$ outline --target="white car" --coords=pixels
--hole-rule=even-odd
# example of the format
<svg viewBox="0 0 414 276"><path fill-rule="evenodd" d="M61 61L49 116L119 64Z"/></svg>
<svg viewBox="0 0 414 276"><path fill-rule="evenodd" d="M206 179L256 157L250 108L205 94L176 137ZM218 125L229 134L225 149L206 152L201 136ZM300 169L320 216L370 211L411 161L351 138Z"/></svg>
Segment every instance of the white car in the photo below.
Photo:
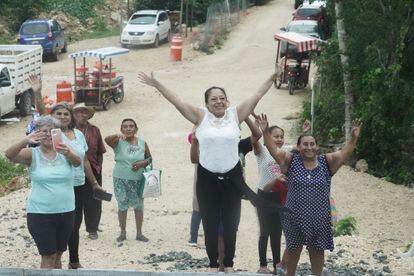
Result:
<svg viewBox="0 0 414 276"><path fill-rule="evenodd" d="M121 46L123 47L139 45L151 45L158 48L160 41L170 41L171 31L171 24L168 16L166 11L160 10L142 10L134 13L130 18L123 30L121 36Z"/></svg>

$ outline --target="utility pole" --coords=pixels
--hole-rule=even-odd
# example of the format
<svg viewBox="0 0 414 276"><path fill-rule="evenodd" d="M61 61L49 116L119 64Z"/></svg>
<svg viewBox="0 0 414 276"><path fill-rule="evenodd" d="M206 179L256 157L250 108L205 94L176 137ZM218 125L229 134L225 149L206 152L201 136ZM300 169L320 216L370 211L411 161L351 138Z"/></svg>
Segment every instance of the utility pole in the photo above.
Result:
<svg viewBox="0 0 414 276"><path fill-rule="evenodd" d="M185 0L181 0L180 8L179 23L179 33L181 37L182 35L182 26L183 10L183 3L184 5L183 1Z"/></svg>
<svg viewBox="0 0 414 276"><path fill-rule="evenodd" d="M188 23L189 19L188 21L189 13L189 0L185 0L186 2L186 21L185 25L186 23L185 30L185 37L189 36L188 35L187 31L188 29Z"/></svg>

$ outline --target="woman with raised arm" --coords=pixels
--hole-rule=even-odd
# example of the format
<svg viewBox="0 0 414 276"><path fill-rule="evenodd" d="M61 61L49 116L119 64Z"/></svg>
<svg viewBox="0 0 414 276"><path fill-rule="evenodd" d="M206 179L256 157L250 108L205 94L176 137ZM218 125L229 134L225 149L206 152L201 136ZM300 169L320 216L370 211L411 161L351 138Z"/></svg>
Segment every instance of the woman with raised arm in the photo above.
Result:
<svg viewBox="0 0 414 276"><path fill-rule="evenodd" d="M286 268L288 276L294 276L303 246L306 245L309 253L313 275L321 275L324 264L324 250L334 250L329 197L330 193L331 178L339 169L354 150L360 133L361 125L360 120L353 120L351 138L341 150L330 153L318 155L316 139L311 134L304 134L300 136L297 142L298 153L292 153L281 150L272 139L268 127L267 116L263 115L257 118L263 133L265 145L280 167L282 172L286 175L288 186L286 206L292 212L281 218L287 244L288 252Z"/></svg>
<svg viewBox="0 0 414 276"><path fill-rule="evenodd" d="M204 228L206 249L209 259L211 272L217 272L219 267L217 242L218 238L218 230L221 212L223 225L225 249L224 260L225 272L232 272L236 241L236 235L240 217L241 197L244 192L249 198L255 205L254 194L243 180L242 169L239 158L238 145L240 134L239 124L245 120L253 110L259 101L266 93L272 85L277 75L275 74L268 78L258 91L235 107L230 107L224 88L213 86L206 90L204 96L206 107L201 108L184 101L158 81L153 75L149 76L142 72L137 76L143 83L155 88L188 120L197 127L196 134L199 144L199 163L197 173L197 185L196 190Z"/></svg>
<svg viewBox="0 0 414 276"><path fill-rule="evenodd" d="M51 130L60 127L60 121L48 115L46 116L41 116L34 121L33 125L34 131L21 140L7 149L5 155L10 161L27 165L31 182L31 189L27 199L27 219L28 229L36 244L38 251L41 256L41 261L40 268L58 269L62 268L61 258L62 254L67 248L67 244L71 235L74 225L75 216L74 212L75 208L75 197L73 188L74 178L74 167L79 167L81 160L74 150L66 144L60 143L55 149L52 141ZM36 147L27 148L27 144L36 144Z"/></svg>

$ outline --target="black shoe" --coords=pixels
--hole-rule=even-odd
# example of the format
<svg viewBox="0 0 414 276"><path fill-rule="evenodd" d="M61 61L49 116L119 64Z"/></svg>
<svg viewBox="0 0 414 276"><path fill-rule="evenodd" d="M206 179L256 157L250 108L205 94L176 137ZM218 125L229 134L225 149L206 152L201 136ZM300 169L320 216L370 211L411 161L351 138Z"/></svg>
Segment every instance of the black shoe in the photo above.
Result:
<svg viewBox="0 0 414 276"><path fill-rule="evenodd" d="M88 238L92 240L94 240L98 239L98 233L96 232L91 232L88 234Z"/></svg>

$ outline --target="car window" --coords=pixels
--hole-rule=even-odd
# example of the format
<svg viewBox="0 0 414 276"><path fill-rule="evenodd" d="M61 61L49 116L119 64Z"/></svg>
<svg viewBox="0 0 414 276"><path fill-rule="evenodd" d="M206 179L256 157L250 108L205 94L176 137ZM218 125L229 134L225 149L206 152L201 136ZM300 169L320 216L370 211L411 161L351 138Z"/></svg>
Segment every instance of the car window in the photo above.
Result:
<svg viewBox="0 0 414 276"><path fill-rule="evenodd" d="M10 81L10 77L7 69L6 68L2 68L4 69L0 72L0 83L4 81Z"/></svg>
<svg viewBox="0 0 414 276"><path fill-rule="evenodd" d="M156 15L138 14L137 15L133 15L128 23L128 24L141 25L149 25L154 24L156 19Z"/></svg>
<svg viewBox="0 0 414 276"><path fill-rule="evenodd" d="M36 23L34 24L25 24L21 27L20 34L25 35L30 35L37 34L48 33L49 31L49 27L47 23Z"/></svg>
<svg viewBox="0 0 414 276"><path fill-rule="evenodd" d="M300 24L296 25L291 25L288 27L288 31L300 33L318 33L318 25L311 25Z"/></svg>
<svg viewBox="0 0 414 276"><path fill-rule="evenodd" d="M297 10L297 16L306 17L317 17L321 15L321 9L316 9L312 8L308 9L309 8L302 8Z"/></svg>
<svg viewBox="0 0 414 276"><path fill-rule="evenodd" d="M167 17L165 13L160 13L159 17L158 22L162 21L166 21Z"/></svg>
<svg viewBox="0 0 414 276"><path fill-rule="evenodd" d="M60 29L61 29L59 24L55 21L53 21L53 31L60 31Z"/></svg>

